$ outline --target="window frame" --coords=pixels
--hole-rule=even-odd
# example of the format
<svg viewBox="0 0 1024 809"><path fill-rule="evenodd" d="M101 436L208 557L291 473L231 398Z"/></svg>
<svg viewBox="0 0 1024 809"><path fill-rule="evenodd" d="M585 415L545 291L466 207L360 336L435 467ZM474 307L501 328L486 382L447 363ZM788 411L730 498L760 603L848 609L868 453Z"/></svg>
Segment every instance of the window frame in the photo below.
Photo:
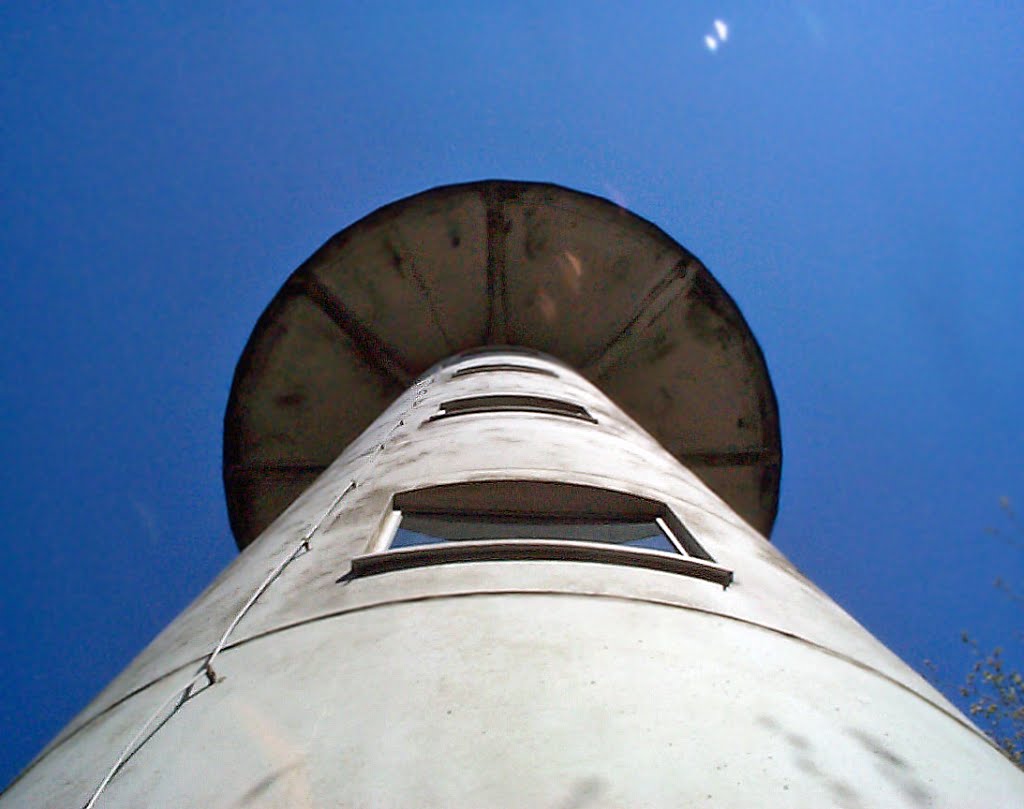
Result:
<svg viewBox="0 0 1024 809"><path fill-rule="evenodd" d="M623 492L580 485L548 481L483 481L437 486L397 493L365 553L353 558L351 572L338 581L421 567L470 562L513 561L569 561L611 564L663 571L714 582L726 588L733 582L733 571L715 561L667 504ZM394 548L390 546L401 524L403 513L434 516L551 519L633 520L654 522L678 553L606 542L556 539L505 539L459 540ZM584 494L553 513L542 508L526 509L530 492L542 491L546 487L558 494ZM453 507L467 491L478 495L468 508ZM512 499L513 507L509 508L507 486L523 488L525 495ZM595 505L610 500L605 507L595 509ZM496 496L505 496L505 502L498 502Z"/></svg>
<svg viewBox="0 0 1024 809"><path fill-rule="evenodd" d="M494 372L517 372L534 374L557 378L558 374L549 369L535 366L528 366L505 362L495 362L461 367L451 373L451 379L464 377L479 373Z"/></svg>
<svg viewBox="0 0 1024 809"><path fill-rule="evenodd" d="M503 354L537 358L554 359L545 356L542 352L522 345L485 345L463 350L451 359L452 363L460 362L466 359L487 355L498 357Z"/></svg>
<svg viewBox="0 0 1024 809"><path fill-rule="evenodd" d="M585 407L576 403L550 397L518 393L484 394L456 398L441 403L437 412L426 421L431 422L460 416L493 413L526 413L564 417L597 424L596 420Z"/></svg>

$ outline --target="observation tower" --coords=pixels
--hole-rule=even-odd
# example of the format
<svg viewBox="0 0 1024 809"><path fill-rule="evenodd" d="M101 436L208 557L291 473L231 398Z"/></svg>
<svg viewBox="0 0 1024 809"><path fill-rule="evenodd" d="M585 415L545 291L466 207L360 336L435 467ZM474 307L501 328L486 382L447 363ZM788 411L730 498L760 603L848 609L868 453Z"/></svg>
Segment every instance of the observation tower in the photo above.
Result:
<svg viewBox="0 0 1024 809"><path fill-rule="evenodd" d="M601 198L546 184L488 181L434 189L384 207L334 236L293 273L263 313L238 363L225 418L224 483L239 557L56 738L0 798L0 809L19 807L772 807L988 807L1021 805L1024 776L948 701L795 569L768 540L778 506L781 453L776 401L761 351L735 304L697 259L654 225Z"/></svg>

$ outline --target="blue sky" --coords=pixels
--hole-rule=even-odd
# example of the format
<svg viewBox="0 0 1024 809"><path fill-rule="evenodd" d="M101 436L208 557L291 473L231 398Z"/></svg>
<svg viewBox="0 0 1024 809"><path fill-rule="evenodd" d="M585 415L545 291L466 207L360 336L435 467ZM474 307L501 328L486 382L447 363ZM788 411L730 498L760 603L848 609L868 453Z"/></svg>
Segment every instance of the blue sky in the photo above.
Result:
<svg viewBox="0 0 1024 809"><path fill-rule="evenodd" d="M1024 16L1015 4L838 2L593 4L377 3L103 3L7 3L0 13L0 183L3 284L0 350L3 545L0 559L0 783L5 783L234 557L220 480L221 422L233 368L257 316L289 273L330 235L385 202L438 184L493 177L551 181L610 197L658 224L700 257L735 298L762 344L780 402L785 460L776 543L805 572L913 666L930 657L955 682L969 664L958 635L967 628L1022 663L1021 612L991 587L997 574L1024 583L1024 555L985 527L1008 525L998 499L1024 504L1024 331L1020 324L1024 295ZM716 18L729 24L729 38L713 53L704 44Z"/></svg>

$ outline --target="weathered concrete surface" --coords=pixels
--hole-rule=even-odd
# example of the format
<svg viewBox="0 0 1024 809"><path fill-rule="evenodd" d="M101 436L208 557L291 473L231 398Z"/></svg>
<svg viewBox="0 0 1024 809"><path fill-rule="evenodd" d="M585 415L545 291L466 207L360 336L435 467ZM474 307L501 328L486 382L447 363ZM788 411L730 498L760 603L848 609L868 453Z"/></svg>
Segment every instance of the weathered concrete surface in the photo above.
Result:
<svg viewBox="0 0 1024 809"><path fill-rule="evenodd" d="M654 225L603 199L551 185L490 181L435 189L386 206L333 237L292 275L262 316L239 363L225 419L224 478L232 527L240 547L246 546L304 490L420 372L457 351L497 343L532 347L562 359L594 382L758 531L768 537L777 511L781 457L777 406L760 349L735 304L696 258Z"/></svg>
<svg viewBox="0 0 1024 809"><path fill-rule="evenodd" d="M0 800L0 807L80 807L146 717L192 674L250 594L316 523L310 550L289 564L240 623L217 666L222 680L181 705L117 774L97 807L700 806L982 807L1018 805L1024 778L952 705L801 575L723 501L594 386L562 365L544 358L501 353L460 359L433 369L398 398L343 455L87 708ZM420 568L338 583L353 558L371 549L396 492L443 483L511 479L559 481L607 488L664 502L714 558L736 573L729 589L691 577L625 566L576 562L496 561ZM487 393L537 394L582 404L599 423L535 414L476 415L429 421L444 400ZM558 377L506 371L454 376L458 368L494 361L543 367Z"/></svg>

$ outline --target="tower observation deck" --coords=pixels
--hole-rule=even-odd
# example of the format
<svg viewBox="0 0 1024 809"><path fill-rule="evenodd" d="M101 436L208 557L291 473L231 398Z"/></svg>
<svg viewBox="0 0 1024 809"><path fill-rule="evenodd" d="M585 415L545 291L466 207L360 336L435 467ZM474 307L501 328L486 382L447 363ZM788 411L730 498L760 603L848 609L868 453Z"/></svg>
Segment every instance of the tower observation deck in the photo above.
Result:
<svg viewBox="0 0 1024 809"><path fill-rule="evenodd" d="M762 353L736 305L697 258L654 225L604 199L548 184L489 181L437 188L386 206L334 236L292 274L260 319L238 365L225 420L224 477L231 524L240 548L245 546L300 494L421 373L448 356L477 347L500 344L538 350L563 361L594 383L763 535L769 535L778 508L781 454L777 405Z"/></svg>
<svg viewBox="0 0 1024 809"><path fill-rule="evenodd" d="M0 798L0 809L51 807L417 807L732 807L941 808L1021 806L1024 775L943 696L795 569L767 539L778 505L780 450L776 403L760 350L733 302L695 258L657 228L607 201L545 184L486 182L435 189L385 207L333 237L289 278L260 319L237 367L225 419L224 480L239 556L56 737Z"/></svg>

